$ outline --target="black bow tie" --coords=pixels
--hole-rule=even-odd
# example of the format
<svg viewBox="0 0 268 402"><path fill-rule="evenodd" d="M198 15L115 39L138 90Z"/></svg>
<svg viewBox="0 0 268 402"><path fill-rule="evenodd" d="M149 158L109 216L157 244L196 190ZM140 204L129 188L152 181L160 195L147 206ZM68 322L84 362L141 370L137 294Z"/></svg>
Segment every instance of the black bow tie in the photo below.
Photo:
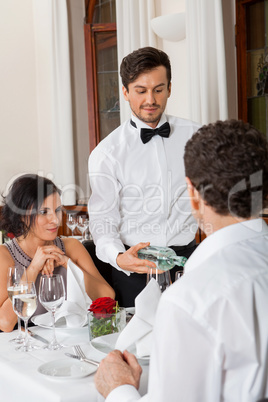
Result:
<svg viewBox="0 0 268 402"><path fill-rule="evenodd" d="M141 139L144 144L150 141L153 136L155 135L159 135L163 137L168 138L170 133L170 126L168 122L165 122L163 125L158 128L154 129L145 128L141 128L140 135ZM131 119L131 123L135 128L136 126L136 125Z"/></svg>
<svg viewBox="0 0 268 402"><path fill-rule="evenodd" d="M145 128L141 128L141 132L140 133L141 139L144 144L150 141L153 136L155 135L159 135L162 137L168 138L170 133L170 126L168 122L165 122L163 125L158 128L154 129Z"/></svg>

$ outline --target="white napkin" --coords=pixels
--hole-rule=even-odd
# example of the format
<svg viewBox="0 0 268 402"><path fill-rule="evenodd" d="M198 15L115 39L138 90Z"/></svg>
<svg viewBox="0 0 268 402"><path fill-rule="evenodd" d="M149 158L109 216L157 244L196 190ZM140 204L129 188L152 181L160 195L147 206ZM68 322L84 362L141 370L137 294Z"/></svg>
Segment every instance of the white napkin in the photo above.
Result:
<svg viewBox="0 0 268 402"><path fill-rule="evenodd" d="M85 290L84 277L83 273L80 268L76 265L69 258L67 266L67 298L64 302L62 306L56 311L55 318L56 323L61 317L65 318L67 327L81 327L85 325L87 321L87 312L90 305L92 301L87 294ZM35 317L35 324L39 325L40 324L52 326L51 313L49 312Z"/></svg>
<svg viewBox="0 0 268 402"><path fill-rule="evenodd" d="M153 277L140 294L135 298L135 314L119 336L116 343L115 348L121 350L122 352L135 342L136 345L137 357L142 357L149 356L151 352L152 338L152 331L154 323L157 306L161 296L161 292L159 286Z"/></svg>

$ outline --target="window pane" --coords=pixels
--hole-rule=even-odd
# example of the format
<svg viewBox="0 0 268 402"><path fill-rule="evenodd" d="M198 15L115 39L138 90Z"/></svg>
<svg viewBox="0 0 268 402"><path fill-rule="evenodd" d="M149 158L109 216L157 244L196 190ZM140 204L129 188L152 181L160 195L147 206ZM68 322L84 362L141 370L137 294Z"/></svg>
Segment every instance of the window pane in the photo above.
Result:
<svg viewBox="0 0 268 402"><path fill-rule="evenodd" d="M261 91L265 85L265 77L263 77L263 70L265 70L265 60L264 49L248 52L247 57L247 92L248 90L247 96L250 97L265 94Z"/></svg>
<svg viewBox="0 0 268 402"><path fill-rule="evenodd" d="M118 88L118 68L117 55L116 32L100 32L95 34L96 42L97 76L98 98L98 110L100 126L100 140L107 136L113 130L120 125L119 91Z"/></svg>
<svg viewBox="0 0 268 402"><path fill-rule="evenodd" d="M265 19L264 0L247 6L247 50L253 49L257 49L265 47ZM258 27L258 29L255 28Z"/></svg>
<svg viewBox="0 0 268 402"><path fill-rule="evenodd" d="M248 120L252 125L258 129L263 133L266 134L266 98L267 97L263 96L262 97L258 97L250 99L248 99Z"/></svg>
<svg viewBox="0 0 268 402"><path fill-rule="evenodd" d="M116 17L115 0L97 0L95 5L93 19L93 23L115 23L116 21Z"/></svg>
<svg viewBox="0 0 268 402"><path fill-rule="evenodd" d="M265 45L268 46L268 0L265 0Z"/></svg>

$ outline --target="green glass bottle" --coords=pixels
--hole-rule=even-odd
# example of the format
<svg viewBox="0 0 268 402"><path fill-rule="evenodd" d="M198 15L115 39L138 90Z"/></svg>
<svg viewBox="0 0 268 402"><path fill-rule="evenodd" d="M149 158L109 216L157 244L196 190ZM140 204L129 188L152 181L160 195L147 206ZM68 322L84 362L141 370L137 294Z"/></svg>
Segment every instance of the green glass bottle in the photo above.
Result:
<svg viewBox="0 0 268 402"><path fill-rule="evenodd" d="M177 256L174 250L168 247L149 246L138 251L138 258L148 260L154 262L159 270L166 271L170 270L176 265L182 267L186 264L187 258L182 256Z"/></svg>

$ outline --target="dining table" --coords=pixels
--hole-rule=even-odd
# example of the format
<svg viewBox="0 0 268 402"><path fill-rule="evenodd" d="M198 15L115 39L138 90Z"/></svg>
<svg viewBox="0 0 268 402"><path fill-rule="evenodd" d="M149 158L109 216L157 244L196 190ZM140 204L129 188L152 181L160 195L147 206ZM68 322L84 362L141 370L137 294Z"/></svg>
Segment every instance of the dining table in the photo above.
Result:
<svg viewBox="0 0 268 402"><path fill-rule="evenodd" d="M74 354L74 345L80 345L87 358L93 359L99 362L105 357L105 354L93 347L89 339L88 326L78 328L57 328L56 333L57 339L63 346L61 349L52 351L45 349L46 343L31 337L30 342L38 348L28 352L24 352L16 350L17 344L11 341L17 336L17 329L9 333L0 332L0 401L7 402L100 402L105 400L98 392L94 384L94 372L88 375L79 377L55 377L47 375L43 372L40 372L40 367L47 363L54 364L66 358L66 364L71 365L76 360L66 356L65 353L69 353ZM142 396L147 392L149 362L142 363L142 373L139 390ZM33 326L29 328L32 333L40 336L49 341L52 339L52 329L38 326Z"/></svg>

